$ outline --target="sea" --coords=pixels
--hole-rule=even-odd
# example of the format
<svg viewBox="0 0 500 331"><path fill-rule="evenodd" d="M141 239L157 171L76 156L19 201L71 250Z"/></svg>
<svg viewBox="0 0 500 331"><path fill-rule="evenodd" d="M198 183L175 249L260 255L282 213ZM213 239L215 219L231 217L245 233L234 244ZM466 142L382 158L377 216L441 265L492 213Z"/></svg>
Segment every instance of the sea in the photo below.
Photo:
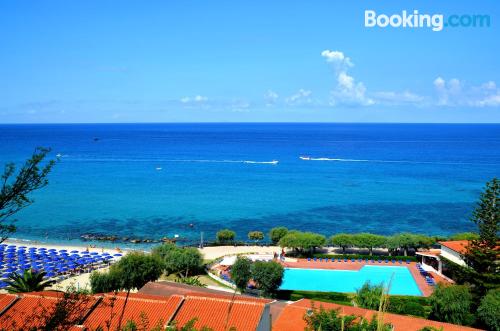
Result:
<svg viewBox="0 0 500 331"><path fill-rule="evenodd" d="M367 232L388 235L405 231L432 235L447 235L477 229L470 219L474 207L487 181L500 174L500 124L415 124L237 123L192 123L187 124L86 124L0 125L0 166L12 161L19 166L29 157L37 146L51 147L50 158L58 160L49 177L49 185L33 194L34 203L15 215L17 231L12 237L45 242L81 242L84 235L116 236L120 238L159 239L165 237L191 243L214 240L216 231L226 228L236 231L238 240L247 240L248 231L267 231L276 226L325 234Z"/></svg>

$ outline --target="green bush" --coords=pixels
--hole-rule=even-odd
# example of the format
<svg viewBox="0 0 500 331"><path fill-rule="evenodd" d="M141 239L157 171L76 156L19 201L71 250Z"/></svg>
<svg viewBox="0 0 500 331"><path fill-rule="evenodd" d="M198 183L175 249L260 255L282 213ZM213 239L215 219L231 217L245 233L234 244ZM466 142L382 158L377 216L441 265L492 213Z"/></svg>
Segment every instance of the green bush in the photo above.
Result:
<svg viewBox="0 0 500 331"><path fill-rule="evenodd" d="M218 231L216 235L217 241L221 243L231 243L235 240L236 234L234 231L228 229L225 229Z"/></svg>
<svg viewBox="0 0 500 331"><path fill-rule="evenodd" d="M415 316L427 318L429 314L430 310L428 299L424 297L404 296L389 296L389 304L387 310L390 312L398 314Z"/></svg>
<svg viewBox="0 0 500 331"><path fill-rule="evenodd" d="M248 233L248 239L254 241L264 240L264 236L263 232L259 231L252 231Z"/></svg>
<svg viewBox="0 0 500 331"><path fill-rule="evenodd" d="M500 331L500 289L495 289L489 291L486 296L482 298L480 305L477 311L477 315L481 321L489 330L496 331Z"/></svg>
<svg viewBox="0 0 500 331"><path fill-rule="evenodd" d="M358 306L369 309L378 310L382 296L384 292L384 288L383 284L372 285L368 282L365 282L361 288L356 291L355 301Z"/></svg>
<svg viewBox="0 0 500 331"><path fill-rule="evenodd" d="M372 256L364 254L341 254L337 255L333 254L322 254L318 253L313 255L313 257L320 258L335 258L335 259L339 258L344 259L344 258L351 259L365 259L378 261L379 260L385 261L386 259L390 261L394 260L399 261L403 261L405 264L407 260L414 262L418 259L414 256L396 256L376 255Z"/></svg>
<svg viewBox="0 0 500 331"><path fill-rule="evenodd" d="M432 309L430 317L435 320L454 324L467 325L471 325L474 321L474 317L471 312L472 296L469 287L462 285L444 285L438 284L429 299Z"/></svg>

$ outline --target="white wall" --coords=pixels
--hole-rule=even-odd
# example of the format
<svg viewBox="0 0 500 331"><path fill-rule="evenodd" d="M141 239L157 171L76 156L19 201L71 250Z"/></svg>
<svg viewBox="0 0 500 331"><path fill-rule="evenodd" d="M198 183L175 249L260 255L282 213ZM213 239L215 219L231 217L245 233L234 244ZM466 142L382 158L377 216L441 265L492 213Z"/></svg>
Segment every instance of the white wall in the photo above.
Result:
<svg viewBox="0 0 500 331"><path fill-rule="evenodd" d="M463 266L466 266L466 264L464 260L462 258L460 254L444 246L441 246L441 256L453 262Z"/></svg>

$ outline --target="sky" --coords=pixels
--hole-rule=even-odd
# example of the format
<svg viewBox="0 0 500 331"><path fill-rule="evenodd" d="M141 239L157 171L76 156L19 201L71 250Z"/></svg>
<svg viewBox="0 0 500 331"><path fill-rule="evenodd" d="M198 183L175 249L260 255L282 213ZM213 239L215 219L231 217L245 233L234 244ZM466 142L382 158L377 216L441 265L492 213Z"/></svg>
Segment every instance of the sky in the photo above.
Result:
<svg viewBox="0 0 500 331"><path fill-rule="evenodd" d="M383 122L500 123L500 3L494 0L392 1L275 0L233 1L203 0L139 1L113 0L43 1L3 0L0 4L0 123L105 123L138 122ZM365 10L388 15L417 11L421 14L466 15L489 15L490 27L445 27L439 32L427 27L365 27Z"/></svg>

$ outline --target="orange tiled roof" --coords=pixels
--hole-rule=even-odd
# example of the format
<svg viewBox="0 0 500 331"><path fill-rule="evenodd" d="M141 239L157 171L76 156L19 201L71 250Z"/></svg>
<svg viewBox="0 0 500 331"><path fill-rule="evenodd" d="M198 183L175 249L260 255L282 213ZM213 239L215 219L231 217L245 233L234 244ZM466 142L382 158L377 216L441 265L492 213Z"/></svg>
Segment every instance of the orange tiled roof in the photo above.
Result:
<svg viewBox="0 0 500 331"><path fill-rule="evenodd" d="M231 299L223 296L191 295L187 295L179 311L174 318L180 328L195 317L196 319L195 328L206 327L213 329L215 331L226 330L232 327L239 331L254 331L258 326L266 304L264 301L235 298L231 306ZM229 312L229 318L226 317Z"/></svg>
<svg viewBox="0 0 500 331"><path fill-rule="evenodd" d="M306 326L304 316L308 310L313 306L319 308L320 306L326 309L334 309L339 310L340 315L352 315L361 316L369 320L378 313L376 311L357 307L346 306L332 303L318 302L314 302L307 299L303 299L291 304L284 308L281 314L273 326L273 331L303 331ZM455 331L478 330L473 328L428 320L421 318L400 315L389 313L384 313L384 322L392 324L395 331L416 331L421 329L426 326L430 326L438 328L443 328L443 331Z"/></svg>
<svg viewBox="0 0 500 331"><path fill-rule="evenodd" d="M469 241L467 240L458 240L456 241L447 241L439 242L441 245L446 247L452 250L461 254L467 253L466 252L468 244L469 246Z"/></svg>
<svg viewBox="0 0 500 331"><path fill-rule="evenodd" d="M6 309L0 318L0 329L4 329L8 330L15 329L20 329L25 330L38 327L44 323L46 318L54 309L56 304L63 297L63 293L45 291L47 292L36 292L20 294L21 295L8 294L0 299L0 306L2 310ZM70 312L70 320L77 321L87 313L96 302L96 298L90 297L82 301L73 307L78 307L78 311Z"/></svg>
<svg viewBox="0 0 500 331"><path fill-rule="evenodd" d="M122 321L122 327L129 321L133 321L140 327L153 328L160 325L164 328L168 324L183 300L183 296L173 295L168 298L135 293L131 293L127 302ZM95 308L85 320L83 324L87 329L94 330L101 326L105 330L114 330L117 328L126 297L126 293L120 293L116 295L112 294L105 294L103 298Z"/></svg>

